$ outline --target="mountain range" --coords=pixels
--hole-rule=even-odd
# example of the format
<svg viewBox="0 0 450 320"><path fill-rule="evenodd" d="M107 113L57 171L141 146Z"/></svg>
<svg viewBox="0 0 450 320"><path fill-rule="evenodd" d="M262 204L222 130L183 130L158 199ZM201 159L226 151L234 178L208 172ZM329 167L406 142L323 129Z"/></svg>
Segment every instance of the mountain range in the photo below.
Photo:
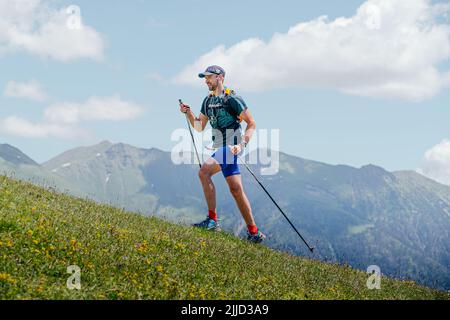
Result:
<svg viewBox="0 0 450 320"><path fill-rule="evenodd" d="M364 270L371 265L379 266L383 274L402 279L410 279L422 284L446 290L450 290L450 187L440 184L413 171L389 172L380 167L372 165L356 168L344 165L331 165L280 153L278 175L258 177L299 230L316 248L313 258L352 266ZM189 224L204 218L207 210L198 176L198 165L175 165L171 159L171 153L156 149L143 149L120 143L116 144L105 141L97 145L72 149L42 164L37 163L17 149L8 145L0 145L0 171L7 175L82 197L86 197L146 215L156 215L181 224ZM256 221L262 230L268 234L267 245L271 247L298 255L308 255L307 249L274 205L248 172L243 171L244 188L251 202ZM219 218L224 229L238 236L244 235L245 225L222 177L219 173L213 179L216 185ZM255 173L260 173L261 165L249 165Z"/></svg>

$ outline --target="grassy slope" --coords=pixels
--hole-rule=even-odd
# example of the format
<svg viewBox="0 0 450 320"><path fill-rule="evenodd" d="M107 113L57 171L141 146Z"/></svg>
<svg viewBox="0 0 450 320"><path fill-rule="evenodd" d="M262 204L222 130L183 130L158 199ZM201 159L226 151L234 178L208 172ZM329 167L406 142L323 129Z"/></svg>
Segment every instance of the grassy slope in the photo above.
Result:
<svg viewBox="0 0 450 320"><path fill-rule="evenodd" d="M449 299L449 295L419 286L411 282L403 282L382 278L382 290L367 290L366 283L368 274L348 268L296 257L271 250L263 246L253 245L225 233L212 233L176 225L154 218L149 218L110 207L52 192L26 183L14 181L0 175L0 299L218 299ZM69 276L66 272L68 265L78 265L81 269L82 291L71 291L65 288Z"/></svg>

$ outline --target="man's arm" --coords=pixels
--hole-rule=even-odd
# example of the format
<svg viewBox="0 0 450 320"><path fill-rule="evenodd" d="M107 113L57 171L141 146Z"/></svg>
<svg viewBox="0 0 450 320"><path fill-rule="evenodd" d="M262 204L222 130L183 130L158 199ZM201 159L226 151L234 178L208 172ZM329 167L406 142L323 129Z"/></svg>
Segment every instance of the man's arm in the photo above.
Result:
<svg viewBox="0 0 450 320"><path fill-rule="evenodd" d="M198 120L200 120L201 128L199 125L199 129L201 130L196 130L200 132L204 131L209 120L209 118L205 115L202 113L200 113Z"/></svg>
<svg viewBox="0 0 450 320"><path fill-rule="evenodd" d="M190 105L184 104L180 106L180 111L187 114L189 122L194 129L199 132L202 132L205 128L209 119L207 119L209 118L202 113L201 112L199 118L196 118L194 114L191 110L189 106Z"/></svg>
<svg viewBox="0 0 450 320"><path fill-rule="evenodd" d="M256 123L249 109L248 108L242 112L239 118L247 123L247 125L243 139L247 145L250 141L256 128Z"/></svg>
<svg viewBox="0 0 450 320"><path fill-rule="evenodd" d="M248 144L250 141L256 128L256 123L248 108L241 113L240 118L240 119L244 121L248 124L247 125L243 139L243 143ZM230 146L232 153L236 155L240 153L243 149L243 145L237 145L235 146Z"/></svg>

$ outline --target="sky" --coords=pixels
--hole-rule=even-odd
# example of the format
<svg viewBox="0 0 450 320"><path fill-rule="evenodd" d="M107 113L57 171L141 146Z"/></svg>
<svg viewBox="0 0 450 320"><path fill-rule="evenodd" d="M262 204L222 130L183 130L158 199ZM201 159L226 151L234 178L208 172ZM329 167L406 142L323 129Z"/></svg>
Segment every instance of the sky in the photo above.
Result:
<svg viewBox="0 0 450 320"><path fill-rule="evenodd" d="M170 137L175 130L187 127L177 102L180 97L197 113L208 90L197 74L211 64L219 64L227 71L226 84L244 98L255 119L258 129L279 130L280 150L289 154L331 164L343 164L359 167L369 164L378 165L390 171L415 170L443 183L450 184L450 5L449 1L403 0L237 1L232 0L222 3L200 0L182 1L108 0L80 1L50 0L0 0L0 141L17 147L36 161L43 162L71 148L96 144L104 140L126 143L141 148L158 148L169 151L177 144Z"/></svg>

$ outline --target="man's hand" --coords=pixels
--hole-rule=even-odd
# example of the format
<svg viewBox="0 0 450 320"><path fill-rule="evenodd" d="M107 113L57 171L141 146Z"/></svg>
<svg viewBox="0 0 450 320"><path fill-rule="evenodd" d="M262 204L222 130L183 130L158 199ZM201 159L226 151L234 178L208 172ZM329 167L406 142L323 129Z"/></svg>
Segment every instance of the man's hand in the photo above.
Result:
<svg viewBox="0 0 450 320"><path fill-rule="evenodd" d="M235 146L229 145L229 149L230 148L233 155L237 155L240 154L243 149L243 146L241 145L233 145Z"/></svg>
<svg viewBox="0 0 450 320"><path fill-rule="evenodd" d="M190 111L190 107L189 105L182 103L184 104L180 104L180 111L185 114L189 112Z"/></svg>

